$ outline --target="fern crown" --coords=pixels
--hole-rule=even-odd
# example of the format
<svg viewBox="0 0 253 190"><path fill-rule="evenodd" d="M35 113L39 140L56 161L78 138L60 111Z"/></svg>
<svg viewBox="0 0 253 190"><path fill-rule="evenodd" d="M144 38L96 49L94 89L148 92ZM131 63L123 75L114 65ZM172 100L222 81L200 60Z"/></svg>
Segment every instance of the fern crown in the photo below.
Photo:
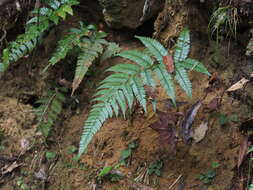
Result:
<svg viewBox="0 0 253 190"><path fill-rule="evenodd" d="M194 70L205 74L210 75L206 68L201 63L196 60L187 58L189 53L190 45L190 35L188 29L184 29L179 36L176 46L173 58L175 69L175 74L168 72L162 58L168 55L168 51L156 40L146 37L136 36L144 45L148 49L145 51L129 50L116 54L137 64L128 63L115 65L106 70L114 73L107 77L101 82L95 95L94 96L93 102L97 102L92 107L84 126L84 130L80 142L78 157L80 157L86 150L88 145L92 139L92 138L101 127L106 120L114 115L118 116L120 112L125 116L127 109L131 109L135 98L138 101L145 111L147 111L147 105L146 94L144 86L150 86L153 90L156 85L155 75L159 79L160 83L164 88L169 96L175 104L176 98L173 81L176 80L190 98L192 95L192 87L188 75L188 70Z"/></svg>

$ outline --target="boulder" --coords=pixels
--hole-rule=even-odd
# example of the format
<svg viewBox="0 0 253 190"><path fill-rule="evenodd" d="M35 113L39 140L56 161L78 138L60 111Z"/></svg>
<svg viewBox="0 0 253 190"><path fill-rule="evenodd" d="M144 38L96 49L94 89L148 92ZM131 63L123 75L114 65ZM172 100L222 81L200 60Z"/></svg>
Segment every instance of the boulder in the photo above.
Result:
<svg viewBox="0 0 253 190"><path fill-rule="evenodd" d="M103 12L104 18L106 22L110 27L118 29L121 28L125 27L133 29L137 28L139 26L145 21L149 19L158 14L158 12L162 9L163 3L164 0L98 0L103 9ZM146 4L150 5L148 10L144 16L143 18L143 13L144 5L148 5Z"/></svg>

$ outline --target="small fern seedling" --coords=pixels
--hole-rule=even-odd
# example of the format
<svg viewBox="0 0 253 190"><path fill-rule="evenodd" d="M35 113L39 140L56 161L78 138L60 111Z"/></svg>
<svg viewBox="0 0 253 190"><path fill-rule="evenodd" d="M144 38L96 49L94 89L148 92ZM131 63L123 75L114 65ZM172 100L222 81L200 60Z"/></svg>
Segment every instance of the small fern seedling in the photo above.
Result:
<svg viewBox="0 0 253 190"><path fill-rule="evenodd" d="M7 47L3 50L2 55L2 60L0 60L0 78L7 69L11 63L15 62L29 53L34 49L41 40L44 33L47 30L53 25L57 25L61 19L65 19L67 14L73 15L72 6L80 3L76 0L52 0L48 2L48 7L44 7L36 9L31 12L37 15L33 17L25 24L25 33L19 35L15 41L9 43Z"/></svg>
<svg viewBox="0 0 253 190"><path fill-rule="evenodd" d="M167 50L157 41L151 38L136 36L144 45L148 49L145 51L129 50L121 52L117 55L136 63L136 64L127 63L123 64L118 64L106 70L114 73L104 79L100 84L93 100L96 104L93 105L84 125L84 130L80 142L78 157L85 151L92 138L101 127L106 120L114 115L118 117L120 110L124 117L127 109L132 109L134 99L138 99L137 100L146 112L147 108L146 94L144 86L149 86L153 88L156 86L156 79L158 79L175 105L176 103L176 98L173 81L176 80L190 98L192 95L192 87L189 79L187 70L194 70L205 74L210 75L206 68L201 63L196 60L187 58L189 53L190 45L190 35L188 29L184 29L181 33L178 39L173 58L175 70L175 74L168 72L165 64L164 63L164 57L169 56ZM148 51L148 53L143 53Z"/></svg>
<svg viewBox="0 0 253 190"><path fill-rule="evenodd" d="M90 25L86 26L84 23L80 22L80 28L74 28L70 29L69 33L63 37L63 39L58 42L58 45L46 68L45 67L44 72L51 66L55 65L57 63L61 60L65 58L70 51L74 48L78 51L77 60L77 64L76 66L74 79L72 85L72 96L74 91L78 88L85 75L95 59L102 55L102 61L114 55L120 51L119 46L115 43L107 42L104 38L106 37L106 33L97 30L94 25Z"/></svg>
<svg viewBox="0 0 253 190"><path fill-rule="evenodd" d="M65 101L65 96L62 94L67 90L63 88L58 89L57 87L55 90L48 90L45 95L36 102L36 104L40 104L40 106L34 110L37 117L38 125L38 130L40 130L45 138L48 137L49 134L53 126L59 115L62 111L62 108Z"/></svg>

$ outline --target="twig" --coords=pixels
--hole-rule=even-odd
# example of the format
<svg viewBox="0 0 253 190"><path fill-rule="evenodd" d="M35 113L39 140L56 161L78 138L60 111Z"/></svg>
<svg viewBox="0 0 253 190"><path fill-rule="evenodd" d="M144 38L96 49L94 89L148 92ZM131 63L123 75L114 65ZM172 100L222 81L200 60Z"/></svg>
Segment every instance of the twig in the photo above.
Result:
<svg viewBox="0 0 253 190"><path fill-rule="evenodd" d="M179 176L169 187L169 189L172 189L173 187L179 180L182 176L182 174L180 175Z"/></svg>

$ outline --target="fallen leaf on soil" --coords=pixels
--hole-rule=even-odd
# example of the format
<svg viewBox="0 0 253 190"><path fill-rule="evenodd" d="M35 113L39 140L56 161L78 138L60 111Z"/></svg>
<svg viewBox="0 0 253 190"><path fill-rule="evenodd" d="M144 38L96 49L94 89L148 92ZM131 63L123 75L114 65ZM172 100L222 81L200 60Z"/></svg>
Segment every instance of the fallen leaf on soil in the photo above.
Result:
<svg viewBox="0 0 253 190"><path fill-rule="evenodd" d="M36 178L40 180L45 181L47 180L48 176L46 172L47 168L45 164L43 164L39 170L39 171L34 174Z"/></svg>
<svg viewBox="0 0 253 190"><path fill-rule="evenodd" d="M191 138L191 126L197 113L199 109L202 104L202 101L197 101L187 112L185 117L183 121L182 122L182 133L183 139L185 143L189 143L189 141Z"/></svg>
<svg viewBox="0 0 253 190"><path fill-rule="evenodd" d="M243 162L248 152L248 148L250 143L248 140L248 137L244 136L241 142L239 152L237 164L237 168L239 168Z"/></svg>
<svg viewBox="0 0 253 190"><path fill-rule="evenodd" d="M196 143L200 142L205 136L208 129L208 122L202 122L194 131L192 135L192 137Z"/></svg>
<svg viewBox="0 0 253 190"><path fill-rule="evenodd" d="M18 167L24 165L22 164L18 164L16 161L12 163L12 164L4 166L1 170L1 175L4 175L11 172L15 169L18 168Z"/></svg>
<svg viewBox="0 0 253 190"><path fill-rule="evenodd" d="M228 89L227 88L227 92L235 91L240 89L243 88L246 83L250 81L249 80L245 78L242 78L242 79L234 84Z"/></svg>
<svg viewBox="0 0 253 190"><path fill-rule="evenodd" d="M210 112L215 111L217 111L221 104L221 100L220 102L221 98L220 97L216 97L214 98L208 103L207 108L208 108Z"/></svg>
<svg viewBox="0 0 253 190"><path fill-rule="evenodd" d="M250 76L253 77L253 71Z"/></svg>
<svg viewBox="0 0 253 190"><path fill-rule="evenodd" d="M159 118L159 120L149 125L151 128L159 133L161 142L163 144L171 144L173 149L174 149L175 145L175 139L176 141L175 134L175 130L173 127L175 124L175 119L176 119L173 114L164 112L157 110L157 114Z"/></svg>
<svg viewBox="0 0 253 190"><path fill-rule="evenodd" d="M134 183L133 186L134 189L139 190L156 190L152 188L142 184L138 183Z"/></svg>
<svg viewBox="0 0 253 190"><path fill-rule="evenodd" d="M168 55L167 56L163 56L163 64L165 64L166 68L169 73L173 73L174 71L174 64L172 56Z"/></svg>

